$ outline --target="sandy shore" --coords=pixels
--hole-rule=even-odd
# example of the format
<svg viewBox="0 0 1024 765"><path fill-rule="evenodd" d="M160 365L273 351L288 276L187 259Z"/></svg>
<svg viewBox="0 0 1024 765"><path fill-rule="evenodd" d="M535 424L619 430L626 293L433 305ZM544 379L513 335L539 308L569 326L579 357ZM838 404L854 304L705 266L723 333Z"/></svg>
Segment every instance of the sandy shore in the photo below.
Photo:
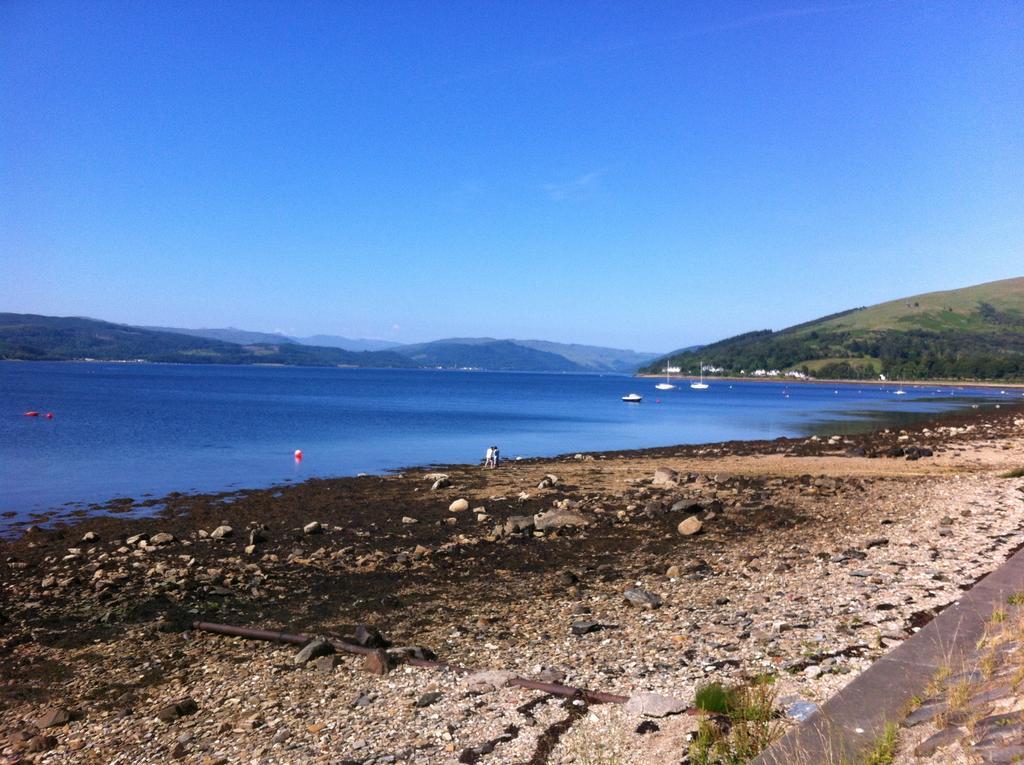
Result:
<svg viewBox="0 0 1024 765"><path fill-rule="evenodd" d="M362 672L360 660L345 656L300 666L292 662L296 648L221 637L187 628L196 619L342 637L361 624L375 625L394 645L425 645L443 659L482 669L500 669L628 696L649 690L690 702L699 683L768 672L775 676L780 710L826 698L1024 543L1023 479L999 477L1024 465L1024 412L1007 407L952 416L912 429L843 437L729 443L523 461L492 471L464 466L390 476L310 481L299 486L202 497L170 496L158 517L138 519L107 515L0 543L0 750L5 761L128 763L145 762L680 763L695 718L679 715L646 721L618 705L589 706L512 688L484 689L453 673L399 665L383 677ZM568 525L538 531L525 519L557 508ZM633 608L622 595L637 587L661 600L658 608ZM693 515L703 522L699 534L682 536L676 526ZM578 622L594 622L592 632L572 634ZM434 489L434 472L447 474L447 485ZM658 468L674 480L653 483ZM461 498L470 509L449 510Z"/></svg>

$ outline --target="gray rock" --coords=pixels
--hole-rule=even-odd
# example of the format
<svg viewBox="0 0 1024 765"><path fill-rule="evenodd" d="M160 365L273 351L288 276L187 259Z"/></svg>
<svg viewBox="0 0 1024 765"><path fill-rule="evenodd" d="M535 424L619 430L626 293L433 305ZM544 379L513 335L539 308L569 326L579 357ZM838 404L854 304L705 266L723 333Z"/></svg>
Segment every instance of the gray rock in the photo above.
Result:
<svg viewBox="0 0 1024 765"><path fill-rule="evenodd" d="M99 541L99 536L96 532L92 531L87 531L83 536L81 540L82 543L91 543Z"/></svg>
<svg viewBox="0 0 1024 765"><path fill-rule="evenodd" d="M414 706L418 708L423 708L432 705L442 698L442 694L439 692L429 692L420 696L415 703Z"/></svg>
<svg viewBox="0 0 1024 765"><path fill-rule="evenodd" d="M506 687L510 680L516 676L514 672L502 670L488 670L474 673L470 675L466 679L466 685L469 690L476 693L489 693L500 689Z"/></svg>
<svg viewBox="0 0 1024 765"><path fill-rule="evenodd" d="M678 479L678 472L670 468L661 467L655 470L652 482L653 486L662 486L676 483Z"/></svg>
<svg viewBox="0 0 1024 765"><path fill-rule="evenodd" d="M798 722L804 722L812 715L817 712L819 708L817 704L808 701L798 700L787 705L785 712L788 717Z"/></svg>
<svg viewBox="0 0 1024 765"><path fill-rule="evenodd" d="M445 488L451 486L451 481L447 476L443 476L434 481L431 487L431 491Z"/></svg>
<svg viewBox="0 0 1024 765"><path fill-rule="evenodd" d="M589 519L575 512L563 510L553 510L536 514L533 518L535 528L538 530L558 529L568 527L583 527L590 524Z"/></svg>
<svg viewBox="0 0 1024 765"><path fill-rule="evenodd" d="M581 636L601 629L601 625L599 622L587 620L579 620L573 622L571 626L571 630L574 635Z"/></svg>
<svg viewBox="0 0 1024 765"><path fill-rule="evenodd" d="M156 533L148 540L151 545L158 546L170 544L174 542L175 538L172 534L164 532Z"/></svg>
<svg viewBox="0 0 1024 765"><path fill-rule="evenodd" d="M71 719L70 713L65 709L61 707L56 707L47 710L35 723L36 727L43 729L62 726L68 723Z"/></svg>
<svg viewBox="0 0 1024 765"><path fill-rule="evenodd" d="M315 669L319 672L325 674L331 674L340 662L340 658L334 654L322 656L317 658L314 662Z"/></svg>
<svg viewBox="0 0 1024 765"><path fill-rule="evenodd" d="M625 711L630 714L661 718L670 715L684 713L688 708L687 704L677 699L659 694L646 692L642 692L631 696L624 706Z"/></svg>
<svg viewBox="0 0 1024 765"><path fill-rule="evenodd" d="M630 588L624 591L624 596L627 602L634 607L646 609L658 609L662 604L662 599L658 596L640 588Z"/></svg>
<svg viewBox="0 0 1024 765"><path fill-rule="evenodd" d="M307 535L319 534L323 532L323 528L321 524L317 521L313 521L303 526L303 533Z"/></svg>
<svg viewBox="0 0 1024 765"><path fill-rule="evenodd" d="M332 654L336 651L331 643L323 639L318 638L311 641L304 646L293 658L293 664L298 665L303 665L316 658Z"/></svg>
<svg viewBox="0 0 1024 765"><path fill-rule="evenodd" d="M221 525L214 530L209 536L213 539L222 539L227 538L233 535L233 528L227 525Z"/></svg>
<svg viewBox="0 0 1024 765"><path fill-rule="evenodd" d="M503 530L506 535L519 532L532 530L534 527L534 516L512 516L504 523Z"/></svg>

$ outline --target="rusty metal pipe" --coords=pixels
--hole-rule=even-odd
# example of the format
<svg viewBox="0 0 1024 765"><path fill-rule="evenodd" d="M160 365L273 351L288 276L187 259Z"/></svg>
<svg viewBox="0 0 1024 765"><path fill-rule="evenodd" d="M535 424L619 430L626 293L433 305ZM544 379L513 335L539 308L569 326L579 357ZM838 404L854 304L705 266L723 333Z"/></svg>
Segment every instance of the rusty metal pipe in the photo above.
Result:
<svg viewBox="0 0 1024 765"><path fill-rule="evenodd" d="M300 645L307 643L313 638L308 635L244 627L225 624L195 621L191 624L193 629L230 636ZM548 683L517 677L509 680L508 685L565 697L579 697L590 703L625 703L629 697L554 683ZM411 657L403 660L408 665L434 669L444 669L461 673L472 672L469 668L434 660L419 659ZM363 655L374 653L376 649L368 648L343 641L330 641L336 650Z"/></svg>

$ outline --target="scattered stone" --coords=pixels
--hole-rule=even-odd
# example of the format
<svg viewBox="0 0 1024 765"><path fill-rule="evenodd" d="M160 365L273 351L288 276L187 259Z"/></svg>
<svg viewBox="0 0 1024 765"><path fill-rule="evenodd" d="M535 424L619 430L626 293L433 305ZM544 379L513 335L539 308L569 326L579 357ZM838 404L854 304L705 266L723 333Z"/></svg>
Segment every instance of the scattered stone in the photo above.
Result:
<svg viewBox="0 0 1024 765"><path fill-rule="evenodd" d="M658 609L662 604L662 599L658 596L640 588L630 588L624 591L625 600L631 605L638 608L647 609Z"/></svg>
<svg viewBox="0 0 1024 765"><path fill-rule="evenodd" d="M663 486L669 484L675 484L678 479L678 472L669 468L662 467L655 470L652 482L653 486Z"/></svg>
<svg viewBox="0 0 1024 765"><path fill-rule="evenodd" d="M313 535L323 533L323 528L320 522L316 521L313 521L303 526L303 533L306 535Z"/></svg>
<svg viewBox="0 0 1024 765"><path fill-rule="evenodd" d="M798 722L803 722L820 709L818 705L812 702L797 700L787 705L785 710L786 716Z"/></svg>
<svg viewBox="0 0 1024 765"><path fill-rule="evenodd" d="M210 538L215 539L224 539L233 536L233 528L227 525L220 525L210 534Z"/></svg>
<svg viewBox="0 0 1024 765"><path fill-rule="evenodd" d="M677 699L659 694L646 692L641 692L630 697L624 706L624 710L629 714L660 718L670 715L679 714L687 711L689 705Z"/></svg>
<svg viewBox="0 0 1024 765"><path fill-rule="evenodd" d="M534 516L511 516L504 525L503 528L505 534L510 534L529 531L534 528Z"/></svg>
<svg viewBox="0 0 1024 765"><path fill-rule="evenodd" d="M571 630L574 635L581 636L601 629L601 625L599 622L586 620L579 620L573 622L571 626Z"/></svg>
<svg viewBox="0 0 1024 765"><path fill-rule="evenodd" d="M470 675L466 678L466 687L472 692L481 694L495 691L505 687L515 676L514 672L502 670L487 670L474 673Z"/></svg>
<svg viewBox="0 0 1024 765"><path fill-rule="evenodd" d="M362 647L375 648L387 648L391 644L385 638L379 630L374 627L362 624L356 626L352 637L353 642Z"/></svg>
<svg viewBox="0 0 1024 765"><path fill-rule="evenodd" d="M301 649L297 652L293 658L293 664L298 665L303 665L316 658L329 655L335 652L334 646L326 640L318 638L310 641Z"/></svg>
<svg viewBox="0 0 1024 765"><path fill-rule="evenodd" d="M364 670L372 674L382 676L387 674L393 667L393 661L386 651L379 649L371 653L366 655L364 661L363 666Z"/></svg>
<svg viewBox="0 0 1024 765"><path fill-rule="evenodd" d="M158 709L157 716L161 721L170 723L179 718L185 716L190 715L198 711L198 704L189 696Z"/></svg>
<svg viewBox="0 0 1024 765"><path fill-rule="evenodd" d="M415 707L420 708L425 708L437 702L442 698L442 694L439 692L429 692L420 696L414 704Z"/></svg>
<svg viewBox="0 0 1024 765"><path fill-rule="evenodd" d="M55 736L49 735L37 735L30 740L27 747L30 752L36 753L48 751L57 746L58 740Z"/></svg>
<svg viewBox="0 0 1024 765"><path fill-rule="evenodd" d="M702 522L695 516L691 516L680 522L676 529L680 535L687 536L695 535L702 530Z"/></svg>
<svg viewBox="0 0 1024 765"><path fill-rule="evenodd" d="M176 539L172 534L164 532L160 532L150 537L148 541L152 546L161 546L173 543Z"/></svg>
<svg viewBox="0 0 1024 765"><path fill-rule="evenodd" d="M37 728L43 729L62 726L68 723L71 719L71 715L69 711L61 707L55 707L45 711L41 717L36 720L35 724Z"/></svg>
<svg viewBox="0 0 1024 765"><path fill-rule="evenodd" d="M401 520L402 523L408 525L415 524L419 522L416 518L414 518L407 516L403 516Z"/></svg>
<svg viewBox="0 0 1024 765"><path fill-rule="evenodd" d="M451 486L451 482L448 476L443 476L436 479L431 486L431 490L437 490Z"/></svg>
<svg viewBox="0 0 1024 765"><path fill-rule="evenodd" d="M550 511L536 514L533 518L534 527L540 531L570 527L582 527L590 525L590 520L578 513L565 510L552 510Z"/></svg>
<svg viewBox="0 0 1024 765"><path fill-rule="evenodd" d="M463 498L460 498L453 501L449 506L449 512L461 512L469 509L469 501Z"/></svg>
<svg viewBox="0 0 1024 765"><path fill-rule="evenodd" d="M320 656L314 662L314 666L317 671L324 674L331 674L340 663L340 658L335 654Z"/></svg>
<svg viewBox="0 0 1024 765"><path fill-rule="evenodd" d="M92 531L87 531L83 536L81 540L82 543L94 543L99 541L100 537L96 532Z"/></svg>

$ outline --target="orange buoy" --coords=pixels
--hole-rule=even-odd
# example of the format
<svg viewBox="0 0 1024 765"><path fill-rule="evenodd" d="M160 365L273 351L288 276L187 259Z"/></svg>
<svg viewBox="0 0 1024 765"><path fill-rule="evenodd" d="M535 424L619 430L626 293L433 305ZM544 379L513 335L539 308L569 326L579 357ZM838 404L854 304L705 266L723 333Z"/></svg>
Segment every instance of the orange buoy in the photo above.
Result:
<svg viewBox="0 0 1024 765"><path fill-rule="evenodd" d="M294 453L294 458L297 462L301 462L303 458L303 454L301 450L297 449Z"/></svg>
<svg viewBox="0 0 1024 765"><path fill-rule="evenodd" d="M36 411L28 411L24 413L24 416L31 417L38 417L40 412Z"/></svg>

